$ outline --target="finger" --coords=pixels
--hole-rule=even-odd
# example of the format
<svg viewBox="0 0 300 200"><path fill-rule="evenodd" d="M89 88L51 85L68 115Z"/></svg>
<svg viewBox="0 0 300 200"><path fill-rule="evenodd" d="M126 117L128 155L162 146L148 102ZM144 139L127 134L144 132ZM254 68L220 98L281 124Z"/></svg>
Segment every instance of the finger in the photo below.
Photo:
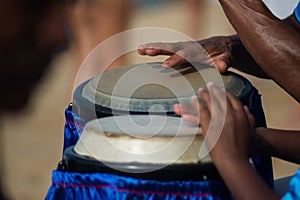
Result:
<svg viewBox="0 0 300 200"><path fill-rule="evenodd" d="M226 94L224 86L223 88L217 85L213 82L209 82L207 85L207 87L211 95L211 98L215 98L213 99L217 101L216 102L220 103L225 102L226 98Z"/></svg>
<svg viewBox="0 0 300 200"><path fill-rule="evenodd" d="M226 102L227 104L226 98L226 94L224 88L223 90L218 86L215 83L211 82L207 84L207 86L210 96L210 104L209 108L210 112L211 112L215 113L211 115L216 115L216 118L221 112L224 114L226 110Z"/></svg>
<svg viewBox="0 0 300 200"><path fill-rule="evenodd" d="M195 106L193 105L182 104L184 105L176 104L174 104L173 109L174 107L174 112L178 115L188 114L189 115L195 115L195 116L197 115L195 111Z"/></svg>
<svg viewBox="0 0 300 200"><path fill-rule="evenodd" d="M193 96L192 99L192 104L174 104L173 109L174 107L174 112L178 115L184 115L184 114L188 115L192 115L198 117L199 117L199 108L198 101L196 96ZM195 97L195 101L194 99Z"/></svg>
<svg viewBox="0 0 300 200"><path fill-rule="evenodd" d="M183 114L182 117L184 120L189 122L196 123L199 125L199 117L193 116L194 115Z"/></svg>
<svg viewBox="0 0 300 200"><path fill-rule="evenodd" d="M206 134L210 123L211 115L210 111L209 111L207 106L205 105L200 101L199 102L199 110L200 114L199 121L202 128L202 130L205 137Z"/></svg>
<svg viewBox="0 0 300 200"><path fill-rule="evenodd" d="M140 53L142 55L154 56L161 55L173 55L174 53L160 49L152 48L146 48L148 49L140 50L139 48L138 53Z"/></svg>
<svg viewBox="0 0 300 200"><path fill-rule="evenodd" d="M208 128L210 123L211 117L210 97L208 91L202 88L201 87L198 91L198 94L200 98L198 98L199 112L200 116L199 118L200 124L202 128L204 136L205 135L206 135Z"/></svg>
<svg viewBox="0 0 300 200"><path fill-rule="evenodd" d="M181 109L182 111L181 106L180 104L179 104L174 104L173 107L175 114L179 115L183 114L182 113Z"/></svg>
<svg viewBox="0 0 300 200"><path fill-rule="evenodd" d="M246 106L243 106L247 117L250 125L253 131L256 127L255 118L254 117L249 110L250 109Z"/></svg>
<svg viewBox="0 0 300 200"><path fill-rule="evenodd" d="M187 63L186 62L186 60L182 57L176 53L177 54L175 54L171 56L162 63L162 66L165 67L173 67L179 64Z"/></svg>
<svg viewBox="0 0 300 200"><path fill-rule="evenodd" d="M174 104L174 112L179 115L182 115L182 118L187 121L191 122L196 123L199 125L199 108L198 101L196 96L193 96L192 99L192 104Z"/></svg>
<svg viewBox="0 0 300 200"><path fill-rule="evenodd" d="M211 104L209 109L210 113L211 119L210 123L213 130L210 138L211 138L213 142L215 140L213 138L217 139L221 130L221 126L225 123L225 119L227 115L231 111L231 107L226 98L226 94L225 89L222 89L214 83L211 82L207 84L207 85L210 95L211 100ZM220 129L219 131L215 131L219 129Z"/></svg>
<svg viewBox="0 0 300 200"><path fill-rule="evenodd" d="M175 51L174 51L176 44L172 43L150 43L146 44L143 44L139 46L137 51L138 51L139 54L144 55L154 56L159 55L173 55Z"/></svg>
<svg viewBox="0 0 300 200"><path fill-rule="evenodd" d="M209 93L206 89L200 88L197 92L199 96L200 99L203 99L199 101L201 102L200 103L199 106L201 103L201 106L206 107L209 111L210 113L211 109L211 101Z"/></svg>
<svg viewBox="0 0 300 200"><path fill-rule="evenodd" d="M229 66L227 61L226 60L217 58L218 59L213 59L214 61L214 65L218 70L218 71L222 73L226 72L229 67L227 66Z"/></svg>
<svg viewBox="0 0 300 200"><path fill-rule="evenodd" d="M231 104L232 108L238 111L244 110L243 105L239 99L233 94L230 92L225 93L227 94L227 99L230 104Z"/></svg>

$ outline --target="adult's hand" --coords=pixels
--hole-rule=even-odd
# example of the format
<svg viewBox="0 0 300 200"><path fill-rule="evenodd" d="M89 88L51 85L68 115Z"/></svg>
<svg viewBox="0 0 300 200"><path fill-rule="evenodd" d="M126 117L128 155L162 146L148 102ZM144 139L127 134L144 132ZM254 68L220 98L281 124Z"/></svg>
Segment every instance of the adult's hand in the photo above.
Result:
<svg viewBox="0 0 300 200"><path fill-rule="evenodd" d="M192 41L172 43L151 43L140 45L138 49L138 53L142 55L154 56L161 55L166 55L171 56L163 62L162 67L171 67L188 62L198 62L205 63L209 65L217 67L220 72L225 72L232 64L233 58L231 52L231 48L234 42L232 37L226 36L220 36L214 37L198 41Z"/></svg>
<svg viewBox="0 0 300 200"><path fill-rule="evenodd" d="M244 72L255 76L264 78L268 78L245 48L237 35L233 35L229 36L219 36L213 37L198 41L192 41L172 43L151 43L140 45L138 49L138 53L142 55L154 56L161 55L171 56L165 60L162 64L163 67L173 67L179 64L198 62L207 64L216 67L221 73L226 72L229 67L233 67L239 70Z"/></svg>

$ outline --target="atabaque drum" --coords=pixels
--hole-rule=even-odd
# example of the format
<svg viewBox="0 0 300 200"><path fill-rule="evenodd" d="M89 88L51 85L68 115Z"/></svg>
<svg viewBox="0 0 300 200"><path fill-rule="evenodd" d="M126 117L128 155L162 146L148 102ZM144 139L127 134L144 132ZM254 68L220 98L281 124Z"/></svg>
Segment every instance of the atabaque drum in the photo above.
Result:
<svg viewBox="0 0 300 200"><path fill-rule="evenodd" d="M55 172L60 174L56 182L54 182L58 185L51 187L57 195L64 193L64 198L70 197L70 194L88 198L92 196L102 199L230 199L231 195L212 163L210 156L200 158L198 153L203 142L203 136L200 129L197 125L189 123L178 117L155 115L122 115L91 120L85 127L81 136L76 145L66 149L59 170ZM62 180L66 181L64 187L58 187Z"/></svg>
<svg viewBox="0 0 300 200"><path fill-rule="evenodd" d="M63 158L52 175L52 184L47 195L47 199L233 199L219 176L209 156L199 158L199 149L203 140L200 127L187 123L174 114L173 105L177 103L188 104L199 88L205 88L207 83L212 81L230 91L246 105L254 116L258 127L266 127L260 96L257 91L248 80L237 74L230 72L223 74L216 73L215 69L203 64L197 64L182 66L177 66L173 69L163 69L160 63L147 63L143 64L132 65L110 70L100 74L96 77L83 83L74 91L73 104L66 109L66 119ZM270 157L257 156L252 158L254 167L267 184L272 185L272 169Z"/></svg>
<svg viewBox="0 0 300 200"><path fill-rule="evenodd" d="M226 89L234 93L237 97L246 102L251 91L251 85L247 80L240 76L230 72L220 75L215 68L203 64L199 64L180 66L173 68L165 69L161 67L161 63L146 63L127 66L107 71L100 74L96 77L80 85L74 93L73 100L73 111L82 118L87 121L98 118L116 115L137 114L161 114L174 115L173 106L176 103L190 103L190 97L195 94L200 87L205 87L209 81L214 81L220 86L224 85Z"/></svg>
<svg viewBox="0 0 300 200"><path fill-rule="evenodd" d="M73 97L73 107L66 112L78 119L74 122L82 120L86 122L91 120L110 116L131 115L159 115L176 116L173 109L173 105L177 103L184 104L189 104L192 96L196 94L199 88L205 88L208 82L212 81L221 87L224 87L231 92L246 105L254 116L257 127L265 127L266 123L259 93L246 78L232 72L221 74L213 67L200 63L196 63L176 66L173 68L162 68L160 62L146 63L125 66L103 72L94 78L83 83L75 91ZM253 163L263 167L256 167L259 173L268 184L272 184L273 176L271 168L271 162L269 158L265 159L258 158L258 161ZM76 144L78 136L71 142L65 141L65 148ZM81 128L76 127L80 132Z"/></svg>
<svg viewBox="0 0 300 200"><path fill-rule="evenodd" d="M112 172L133 177L145 178L157 180L211 180L220 179L217 171L213 166L209 154L202 158L199 157L199 151L203 141L203 136L199 127L195 124L188 123L181 118L177 117L154 115L123 115L92 120L86 125L82 134L76 145L68 148L64 154L64 166L67 171L86 172Z"/></svg>

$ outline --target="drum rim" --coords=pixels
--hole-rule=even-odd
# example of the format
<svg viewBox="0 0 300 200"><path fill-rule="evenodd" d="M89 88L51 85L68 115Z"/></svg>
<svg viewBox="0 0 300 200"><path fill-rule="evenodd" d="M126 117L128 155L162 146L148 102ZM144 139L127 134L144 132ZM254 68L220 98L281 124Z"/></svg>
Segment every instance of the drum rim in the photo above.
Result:
<svg viewBox="0 0 300 200"><path fill-rule="evenodd" d="M194 88L195 91L188 95L167 97L159 98L150 98L114 96L112 99L112 94L107 93L101 90L101 91L97 90L94 81L99 79L98 78L101 74L98 75L86 83L83 87L81 93L82 97L97 105L100 105L104 107L109 108L112 110L117 110L139 112L145 112L145 110L149 110L151 108L152 112L161 112L161 110L153 110L152 106L157 104L162 105L167 112L173 112L173 105L179 102L182 104L190 103L190 97L196 94L196 89ZM230 91L238 96L244 92L244 88L237 83L239 80L245 87L244 81L235 76L229 71L221 74L224 83L226 77L232 77L226 83L225 87L235 84L236 88L229 88ZM125 73L126 75L126 70L131 70L137 68L142 65L149 64L150 69L152 68L151 64L156 65L160 65L161 62L152 62L148 63L135 64L122 67L124 70L126 67ZM118 68L110 70L110 72L120 69ZM197 77L197 71L192 73ZM95 95L89 95L94 92L95 92ZM121 72L116 71L117 75ZM204 64L200 64L204 66L209 66Z"/></svg>
<svg viewBox="0 0 300 200"><path fill-rule="evenodd" d="M126 115L130 114L139 115L146 115L150 113L146 111L130 111L115 109L96 104L85 98L81 95L83 90L85 86L91 79L89 79L78 86L75 90L73 96L73 110L76 114L82 118L87 121L89 121L93 119L111 116ZM242 91L237 97L239 99L245 104L247 104L247 102L252 90L253 90L253 86L248 79L234 72L227 72L230 74L237 77L239 79L243 82L245 86ZM170 110L166 112L157 112L153 113L153 111L151 114L161 115L165 115L166 114L170 116L174 116L178 117L179 116L175 114L173 110ZM90 109L93 108L95 109Z"/></svg>
<svg viewBox="0 0 300 200"><path fill-rule="evenodd" d="M159 170L152 171L154 165L157 170L158 165L135 163L121 164L123 163L109 163L109 166L102 163L102 162L87 156L82 156L77 154L74 150L74 146L69 146L64 152L63 159L60 165L58 166L58 170L70 172L87 173L112 173L125 176L132 177L147 179L151 179L161 181L171 181L182 180L180 181L189 180L199 181L210 180L222 180L218 172L213 163L206 163L180 164L174 164L166 166L165 165ZM116 169L111 168L110 166L115 167ZM139 172L151 171L144 173Z"/></svg>

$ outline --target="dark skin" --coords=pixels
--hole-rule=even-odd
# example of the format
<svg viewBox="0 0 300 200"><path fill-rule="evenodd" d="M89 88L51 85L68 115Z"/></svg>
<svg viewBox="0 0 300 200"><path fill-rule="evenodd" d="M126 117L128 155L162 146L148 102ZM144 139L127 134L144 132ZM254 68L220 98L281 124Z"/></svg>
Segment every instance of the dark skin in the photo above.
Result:
<svg viewBox="0 0 300 200"><path fill-rule="evenodd" d="M138 50L138 53L142 55L156 56L159 55L168 55L171 56L162 63L162 67L173 67L179 64L183 64L188 62L199 62L206 63L217 68L221 72L226 72L229 67L233 67L253 75L264 78L268 78L269 77L265 74L245 48L237 35L233 35L229 36L217 36L202 40L196 42L204 48L199 50L199 46L192 42L164 43L150 43L141 45ZM201 54L207 54L204 56Z"/></svg>
<svg viewBox="0 0 300 200"><path fill-rule="evenodd" d="M272 14L260 0L253 1L247 0L219 0L222 6L226 15L239 35L214 37L198 41L211 57L209 60L205 59L200 55L194 54L195 49L189 42L169 43L154 43L141 45L138 50L138 54L151 56L162 55L170 55L170 57L163 62L163 67L172 67L178 64L187 62L181 55L187 55L189 62L205 62L218 68L220 72L225 72L229 67L233 67L250 74L260 77L273 79L279 85L299 102L300 100L300 82L299 78L300 72L299 64L300 60L300 25L295 19L293 15L285 20L280 20L274 17Z"/></svg>
<svg viewBox="0 0 300 200"><path fill-rule="evenodd" d="M188 121L193 122L197 122L202 127L203 133L207 138L206 144L211 148L210 154L214 163L223 179L235 198L244 200L261 199L281 199L278 195L273 192L257 174L249 162L249 157L257 152L264 155L274 156L298 163L300 163L300 157L297 152L298 152L300 141L300 131L287 131L264 128L255 128L255 121L253 115L249 112L248 108L241 103L232 93L224 91L214 84L207 84L208 91L200 88L197 95L203 99L199 102L198 97L192 97L193 105L174 105L174 111ZM221 112L225 112L225 123L218 139L215 145L213 145L217 131L216 125L221 123L222 119L219 117ZM223 100L222 95L226 95L227 100L225 105ZM195 115L195 108L198 108L200 115Z"/></svg>
<svg viewBox="0 0 300 200"><path fill-rule="evenodd" d="M48 65L54 55L57 48L66 46L66 42L63 12L64 7L62 3L47 0L41 3L36 3L39 1L27 1L13 0L11 1L1 1L0 11L1 15L0 48L0 58L1 62L0 73L0 86L1 90L4 94L0 100L0 112L7 111L17 111L25 106L31 93L38 82L48 69Z"/></svg>
<svg viewBox="0 0 300 200"><path fill-rule="evenodd" d="M219 0L227 17L237 32L242 42L247 50L252 56L264 72L299 102L300 102L300 87L299 89L300 82L299 78L300 72L299 64L300 60L300 31L299 33L300 24L299 23L292 25L290 23L286 23L275 18L272 14L260 0L253 1L251 0ZM235 17L237 16L244 16L242 17Z"/></svg>
<svg viewBox="0 0 300 200"><path fill-rule="evenodd" d="M221 72L225 72L230 66L253 75L264 78L271 78L300 103L300 82L299 78L300 72L299 64L300 60L300 25L295 19L293 15L285 20L276 19L260 0L219 0L226 15L235 29L238 35L214 37L198 41L210 56L210 58L194 52L199 52L191 42L167 43L154 43L141 45L138 50L139 54L152 56L161 55L171 56L163 62L162 67L173 67L178 64L189 62L204 62L216 67ZM219 138L210 153L214 163L236 200L237 199L276 199L280 198L263 182L250 165L248 159L252 155L265 155L274 156L300 164L300 157L298 153L300 141L300 131L289 131L264 128L255 128L253 117L246 107L242 106L241 102L230 93L226 92L226 113L225 122ZM208 131L209 124L212 130L219 120L216 115L216 121L210 121L212 116L216 113L224 111L224 107L220 106L224 103L221 97L224 92L214 85L208 85L209 92L203 89L198 90L198 94L204 101L199 102L197 97L192 98L193 105L174 105L174 111L188 121L199 122L204 133L208 138L207 145L211 146L211 138L215 137L212 131ZM213 106L210 98L214 98L216 102ZM200 115L194 109L199 107ZM212 107L216 108L217 112L212 112Z"/></svg>
<svg viewBox="0 0 300 200"><path fill-rule="evenodd" d="M16 112L24 108L32 92L39 81L47 71L50 60L56 53L57 48L66 47L66 42L64 22L64 4L58 0L45 0L41 1L33 0L0 0L0 19L1 23L0 36L0 58L1 62L0 69L0 87L2 94L0 100L0 110L1 114L8 112ZM4 199L8 198L3 194L0 181L0 199ZM0 158L1 162L3 158L1 153ZM2 172L0 168L0 177Z"/></svg>

